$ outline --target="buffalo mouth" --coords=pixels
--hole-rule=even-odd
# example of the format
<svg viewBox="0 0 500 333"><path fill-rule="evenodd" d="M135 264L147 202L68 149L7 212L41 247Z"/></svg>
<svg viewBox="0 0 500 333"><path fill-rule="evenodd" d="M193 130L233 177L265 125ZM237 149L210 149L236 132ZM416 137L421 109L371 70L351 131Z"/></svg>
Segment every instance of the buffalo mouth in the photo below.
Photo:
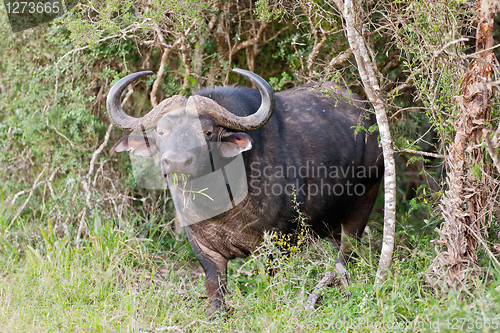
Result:
<svg viewBox="0 0 500 333"><path fill-rule="evenodd" d="M170 183L174 185L183 184L187 183L188 181L193 179L193 175L189 173L175 172L172 172L168 173L164 173L164 178Z"/></svg>

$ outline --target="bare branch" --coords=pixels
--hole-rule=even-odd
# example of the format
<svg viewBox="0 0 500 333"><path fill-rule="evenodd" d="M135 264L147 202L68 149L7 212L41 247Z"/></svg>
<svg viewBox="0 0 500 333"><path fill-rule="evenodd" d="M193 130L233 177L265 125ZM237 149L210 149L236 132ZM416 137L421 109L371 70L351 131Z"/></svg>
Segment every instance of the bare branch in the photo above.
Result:
<svg viewBox="0 0 500 333"><path fill-rule="evenodd" d="M91 159L88 174L87 172L86 178L89 180L93 173L95 162L98 156L106 146L108 142L112 128L113 128L113 124L110 124L108 127L103 141L96 151L92 154L92 158Z"/></svg>
<svg viewBox="0 0 500 333"><path fill-rule="evenodd" d="M191 75L191 67L187 50L188 50L188 45L185 34L181 34L181 56L185 69L183 84L181 88L181 92L182 91L186 90L189 84L189 78Z"/></svg>
<svg viewBox="0 0 500 333"><path fill-rule="evenodd" d="M327 70L328 71L330 71L333 67L338 65L342 63L348 59L352 54L352 52L351 48L348 48L348 49L342 52L333 58L332 59L328 65Z"/></svg>
<svg viewBox="0 0 500 333"><path fill-rule="evenodd" d="M496 167L498 172L500 173L500 161L496 152L493 144L489 137L490 133L487 129L483 129L483 136L486 143L486 148Z"/></svg>
<svg viewBox="0 0 500 333"><path fill-rule="evenodd" d="M263 41L262 40L262 44L267 44L274 40L283 32L290 28L290 27L289 23L282 28L275 34L271 37L270 38Z"/></svg>
<svg viewBox="0 0 500 333"><path fill-rule="evenodd" d="M324 44L326 41L328 37L328 35L327 33L323 33L323 35L320 41L316 43L315 44L312 51L309 56L307 63L308 63L308 69L309 75L312 75L313 69L312 69L314 61L318 54L321 48Z"/></svg>
<svg viewBox="0 0 500 333"><path fill-rule="evenodd" d="M153 84L152 89L150 95L150 100L153 107L155 107L159 104L156 96L158 88L162 79L163 79L163 74L165 70L166 64L173 47L176 47L179 42L180 44L180 38L170 47L164 47L163 50L160 66L157 73L157 76ZM159 41L162 46L166 45L166 40L159 27L156 21L153 26L156 33L157 33Z"/></svg>
<svg viewBox="0 0 500 333"><path fill-rule="evenodd" d="M167 326L153 329L154 332L165 332L163 331L170 332L187 332L190 327L198 323L202 323L208 325L213 325L217 323L215 322L210 322L197 319L191 322L185 326L176 325L174 326Z"/></svg>
<svg viewBox="0 0 500 333"><path fill-rule="evenodd" d="M260 24L259 28L255 36L252 38L242 42L234 45L231 50L231 55L235 54L242 49L245 48L255 45L261 40L263 32L267 26L267 24L265 21L261 21Z"/></svg>
<svg viewBox="0 0 500 333"><path fill-rule="evenodd" d="M154 29L158 36L159 41L158 45L163 46L163 51L159 69L158 68L157 76L153 84L152 89L150 95L150 100L153 107L158 106L157 93L158 89L161 82L164 76L164 73L169 56L172 51L176 51L181 52L182 59L184 64L186 68L186 76L185 74L183 89L187 86L188 81L188 77L190 74L190 67L187 61L187 48L186 37L191 31L196 24L196 20L194 20L190 27L187 28L185 32L181 33L181 37L178 38L172 45L168 45L166 39L163 34L160 28L156 22L153 25ZM180 49L176 48L180 44L182 45Z"/></svg>
<svg viewBox="0 0 500 333"><path fill-rule="evenodd" d="M451 41L447 43L441 48L438 50L434 51L433 56L436 58L442 53L449 47L452 45L463 42L466 42L470 39L468 38L459 38L459 39Z"/></svg>
<svg viewBox="0 0 500 333"><path fill-rule="evenodd" d="M414 154L431 157L436 158L444 159L446 156L442 154L440 154L429 152L415 150L403 148L404 149L399 149L398 152L403 152L407 153Z"/></svg>
<svg viewBox="0 0 500 333"><path fill-rule="evenodd" d="M51 175L47 180L40 182L39 181L41 177L45 172L46 168L44 168L37 177L34 182L32 187L28 190L23 190L19 192L14 196L10 206L14 206L16 201L19 196L29 193L28 198L24 202L19 208L9 224L7 230L11 228L11 227L22 211L26 206L31 198L35 190L42 185L51 183L55 175L59 170L59 168L56 168Z"/></svg>
<svg viewBox="0 0 500 333"><path fill-rule="evenodd" d="M122 31L118 34L107 36L101 39L97 40L94 44L98 44L102 42L113 38L120 37L125 39L128 38L127 34L138 30L142 28L144 24L151 20L148 18L141 22L136 22L132 24L129 28ZM57 68L59 64L63 59L72 54L89 48L94 46L90 44L85 46L73 49L62 56L55 64L56 68Z"/></svg>

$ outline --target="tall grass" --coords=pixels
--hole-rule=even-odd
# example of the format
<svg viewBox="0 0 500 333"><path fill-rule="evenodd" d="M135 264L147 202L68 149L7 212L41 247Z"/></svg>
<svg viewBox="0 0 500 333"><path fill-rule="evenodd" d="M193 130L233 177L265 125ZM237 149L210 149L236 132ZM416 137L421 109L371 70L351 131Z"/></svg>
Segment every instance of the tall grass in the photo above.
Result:
<svg viewBox="0 0 500 333"><path fill-rule="evenodd" d="M235 309L231 316L210 322L206 321L204 310L207 303L201 270L183 236L178 240L160 232L150 239L140 238L134 228L119 229L110 221L86 221L90 235L77 243L72 237L59 238L47 218L38 231L39 239L23 238L30 226L20 224L16 230L7 232L3 227L0 239L0 331L5 332L25 332L70 331L74 332L147 331L153 332L181 330L186 327L189 332L294 332L341 331L360 332L417 331L438 332L467 331L492 332L500 330L500 274L492 268L485 270L483 280L477 282L476 289L439 293L425 283L425 272L433 256L428 243L431 236L414 237L397 249L391 273L386 283L379 287L373 287L377 256L368 239L355 247L356 255L348 266L353 282L346 291L335 285L328 289L313 313L305 312L303 308L309 294L323 272L333 267L338 252L328 240L312 240L299 251L295 251L285 257L276 253L273 243L266 242L250 258L233 260L229 267L229 287L228 304ZM267 259L272 252L275 273L272 277L266 273ZM168 236L173 243L166 244L159 241Z"/></svg>

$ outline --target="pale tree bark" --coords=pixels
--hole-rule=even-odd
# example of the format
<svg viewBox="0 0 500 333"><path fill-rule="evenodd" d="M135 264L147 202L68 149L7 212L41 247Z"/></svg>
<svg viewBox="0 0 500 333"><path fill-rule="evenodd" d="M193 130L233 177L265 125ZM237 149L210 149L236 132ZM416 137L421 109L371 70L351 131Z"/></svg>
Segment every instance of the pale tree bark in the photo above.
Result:
<svg viewBox="0 0 500 333"><path fill-rule="evenodd" d="M466 286L466 280L477 264L476 248L480 237L485 234L494 208L496 200L492 165L488 161L482 148L483 132L492 118L491 107L492 100L491 81L491 72L498 63L493 53L493 29L495 9L494 0L478 0L476 5L477 15L476 53L469 65L461 85L462 92L458 101L459 111L454 120L455 137L448 149L448 155L446 159L447 175L446 179L447 187L442 199L440 207L443 213L444 221L438 231L439 239L435 241L438 245L436 249L437 255L429 270L428 279L436 285L445 286L457 285Z"/></svg>
<svg viewBox="0 0 500 333"><path fill-rule="evenodd" d="M396 220L396 176L393 143L384 101L380 87L377 78L373 59L369 56L374 52L369 52L368 47L365 42L362 33L362 23L355 10L353 0L335 0L335 3L341 12L345 22L346 33L351 50L355 57L362 83L368 98L375 110L376 117L380 134L380 139L383 151L385 173L384 174L384 230L383 241L380 259L375 281L375 284L380 284L385 280L392 261Z"/></svg>

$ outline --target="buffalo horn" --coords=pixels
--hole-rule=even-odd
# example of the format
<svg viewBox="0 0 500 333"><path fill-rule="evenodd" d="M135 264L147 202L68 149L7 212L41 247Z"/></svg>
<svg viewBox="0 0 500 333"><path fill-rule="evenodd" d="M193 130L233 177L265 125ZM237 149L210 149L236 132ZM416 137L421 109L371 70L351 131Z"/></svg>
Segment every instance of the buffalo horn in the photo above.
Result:
<svg viewBox="0 0 500 333"><path fill-rule="evenodd" d="M241 117L235 115L216 103L216 102L208 98L196 95L189 98L187 106L194 105L199 113L211 117L219 125L232 129L242 131L248 131L257 129L266 124L273 112L275 103L273 90L265 80L259 76L249 71L241 69L233 69L233 71L244 76L252 81L260 92L262 101L258 110L252 115Z"/></svg>
<svg viewBox="0 0 500 333"><path fill-rule="evenodd" d="M159 104L143 117L139 118L131 117L125 113L121 105L121 95L128 85L134 81L144 76L152 74L152 71L143 71L131 74L130 74L119 80L111 89L107 97L107 109L111 119L114 124L122 129L129 130L141 127L145 129L150 128L155 126L157 121L165 114L174 109L184 107L185 103L185 97L176 95L166 99Z"/></svg>

